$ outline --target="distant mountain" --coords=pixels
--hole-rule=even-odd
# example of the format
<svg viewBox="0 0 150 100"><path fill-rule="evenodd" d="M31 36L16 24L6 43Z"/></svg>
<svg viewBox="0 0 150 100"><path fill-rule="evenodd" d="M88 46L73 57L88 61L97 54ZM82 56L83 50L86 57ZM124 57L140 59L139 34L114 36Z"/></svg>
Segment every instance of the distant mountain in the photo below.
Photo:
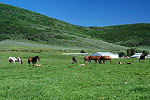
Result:
<svg viewBox="0 0 150 100"><path fill-rule="evenodd" d="M93 49L94 48L101 50L105 50L110 51L108 50L113 50L126 49L123 46L138 46L142 45L145 46L149 45L150 41L150 40L147 39L150 37L149 33L150 31L150 24L134 24L113 26L103 27L84 27L70 24L44 15L31 11L16 7L0 3L0 40L10 39L13 40L30 40L48 44L53 45L67 46L78 47ZM122 46L118 46L120 45L124 45ZM116 44L118 45L113 45Z"/></svg>

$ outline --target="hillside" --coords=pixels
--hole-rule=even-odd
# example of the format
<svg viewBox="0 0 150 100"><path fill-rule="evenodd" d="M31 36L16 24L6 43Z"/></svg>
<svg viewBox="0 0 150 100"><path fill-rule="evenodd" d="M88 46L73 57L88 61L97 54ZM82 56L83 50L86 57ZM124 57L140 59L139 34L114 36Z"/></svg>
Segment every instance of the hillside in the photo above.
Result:
<svg viewBox="0 0 150 100"><path fill-rule="evenodd" d="M0 40L10 39L13 40L29 40L33 41L50 45L55 45L62 46L67 48L70 47L74 48L93 49L93 48L101 50L107 50L109 51L114 50L125 49L125 47L114 45L110 43L104 42L104 41L93 38L91 34L93 34L95 30L93 30L87 27L78 26L67 23L59 20L42 15L38 13L15 7L9 5L1 4L0 2Z"/></svg>
<svg viewBox="0 0 150 100"><path fill-rule="evenodd" d="M95 32L95 33L98 38L111 43L122 45L130 47L147 46L149 46L150 44L150 24L142 23L138 23L140 24L132 24L122 25L110 26L99 28L101 27L89 27L97 32Z"/></svg>
<svg viewBox="0 0 150 100"><path fill-rule="evenodd" d="M76 48L77 47L89 49L93 49L93 48L101 50L107 50L109 51L114 50L127 49L124 46L146 46L150 44L150 40L147 39L150 37L149 33L150 31L150 24L140 24L122 25L103 27L85 27L74 25L43 15L40 14L35 12L4 4L0 3L0 40L4 40L8 39L15 40L29 40L46 44L51 45L56 45L66 47L72 47ZM120 46L118 45L124 45Z"/></svg>

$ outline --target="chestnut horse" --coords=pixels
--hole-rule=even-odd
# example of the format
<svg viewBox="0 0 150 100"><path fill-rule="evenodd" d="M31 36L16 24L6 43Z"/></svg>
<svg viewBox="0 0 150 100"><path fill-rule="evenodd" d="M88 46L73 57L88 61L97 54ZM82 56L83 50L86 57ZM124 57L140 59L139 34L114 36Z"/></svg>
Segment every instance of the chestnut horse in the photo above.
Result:
<svg viewBox="0 0 150 100"><path fill-rule="evenodd" d="M39 60L41 59L37 56L33 57L29 57L28 60L28 62L29 66L32 61L33 66L35 63L36 65L37 60L41 61Z"/></svg>
<svg viewBox="0 0 150 100"><path fill-rule="evenodd" d="M90 58L88 57L90 56L85 56L84 59L84 64L86 61L91 62Z"/></svg>
<svg viewBox="0 0 150 100"><path fill-rule="evenodd" d="M96 61L102 57L100 56L89 56L89 60L91 63L91 60L94 60L96 64L98 62Z"/></svg>
<svg viewBox="0 0 150 100"><path fill-rule="evenodd" d="M110 56L101 56L98 60L101 65L101 61L103 60L103 63L106 63L106 60L110 60L110 64L112 62L112 58L111 60Z"/></svg>

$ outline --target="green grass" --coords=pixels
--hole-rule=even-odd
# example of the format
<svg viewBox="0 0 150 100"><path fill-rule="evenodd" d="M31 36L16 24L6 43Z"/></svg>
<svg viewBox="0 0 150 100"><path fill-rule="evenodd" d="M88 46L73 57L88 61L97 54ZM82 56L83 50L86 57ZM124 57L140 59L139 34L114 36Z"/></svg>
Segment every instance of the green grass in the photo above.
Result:
<svg viewBox="0 0 150 100"><path fill-rule="evenodd" d="M62 55L62 51L57 50L53 51L39 53L33 53L27 52L28 53L17 52L0 52L0 92L0 99L3 100L27 100L25 99L32 100L89 100L150 100L150 66L149 68L150 63L150 59L146 59L146 61L139 63L137 59L112 59L113 63L99 64L91 63L86 66L80 66L83 62L83 56L76 56L78 60L78 64L72 64L72 59L71 61L72 56L66 56ZM27 61L28 56L35 56L39 55L42 60L37 63L45 66L41 66L43 67L28 66ZM19 63L13 64L8 63L8 56L19 56L23 58L23 65L19 65ZM119 66L118 62L121 60L123 64ZM129 65L125 63L131 62L134 64ZM69 64L73 66L73 68L68 68Z"/></svg>

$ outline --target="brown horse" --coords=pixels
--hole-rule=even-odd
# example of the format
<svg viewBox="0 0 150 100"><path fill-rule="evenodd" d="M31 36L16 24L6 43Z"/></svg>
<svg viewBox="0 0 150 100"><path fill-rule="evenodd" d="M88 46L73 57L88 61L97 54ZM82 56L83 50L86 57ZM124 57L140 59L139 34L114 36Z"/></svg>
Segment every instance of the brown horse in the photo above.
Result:
<svg viewBox="0 0 150 100"><path fill-rule="evenodd" d="M84 64L86 61L91 62L90 58L88 57L90 56L85 56L84 59Z"/></svg>
<svg viewBox="0 0 150 100"><path fill-rule="evenodd" d="M29 66L32 61L33 66L35 63L36 65L37 60L41 61L39 60L41 59L37 56L33 57L29 57L28 60L28 62Z"/></svg>
<svg viewBox="0 0 150 100"><path fill-rule="evenodd" d="M103 63L106 63L106 60L110 60L110 63L112 63L112 58L111 60L110 56L101 56L98 60L101 65L101 61L103 61Z"/></svg>
<svg viewBox="0 0 150 100"><path fill-rule="evenodd" d="M76 57L73 57L72 60L73 60L72 64L77 63L77 61Z"/></svg>
<svg viewBox="0 0 150 100"><path fill-rule="evenodd" d="M100 56L89 56L89 60L91 63L91 60L94 60L96 64L98 62L96 61L102 57Z"/></svg>
<svg viewBox="0 0 150 100"><path fill-rule="evenodd" d="M142 54L139 59L139 62L141 62L141 60L145 61L145 56L146 55Z"/></svg>

